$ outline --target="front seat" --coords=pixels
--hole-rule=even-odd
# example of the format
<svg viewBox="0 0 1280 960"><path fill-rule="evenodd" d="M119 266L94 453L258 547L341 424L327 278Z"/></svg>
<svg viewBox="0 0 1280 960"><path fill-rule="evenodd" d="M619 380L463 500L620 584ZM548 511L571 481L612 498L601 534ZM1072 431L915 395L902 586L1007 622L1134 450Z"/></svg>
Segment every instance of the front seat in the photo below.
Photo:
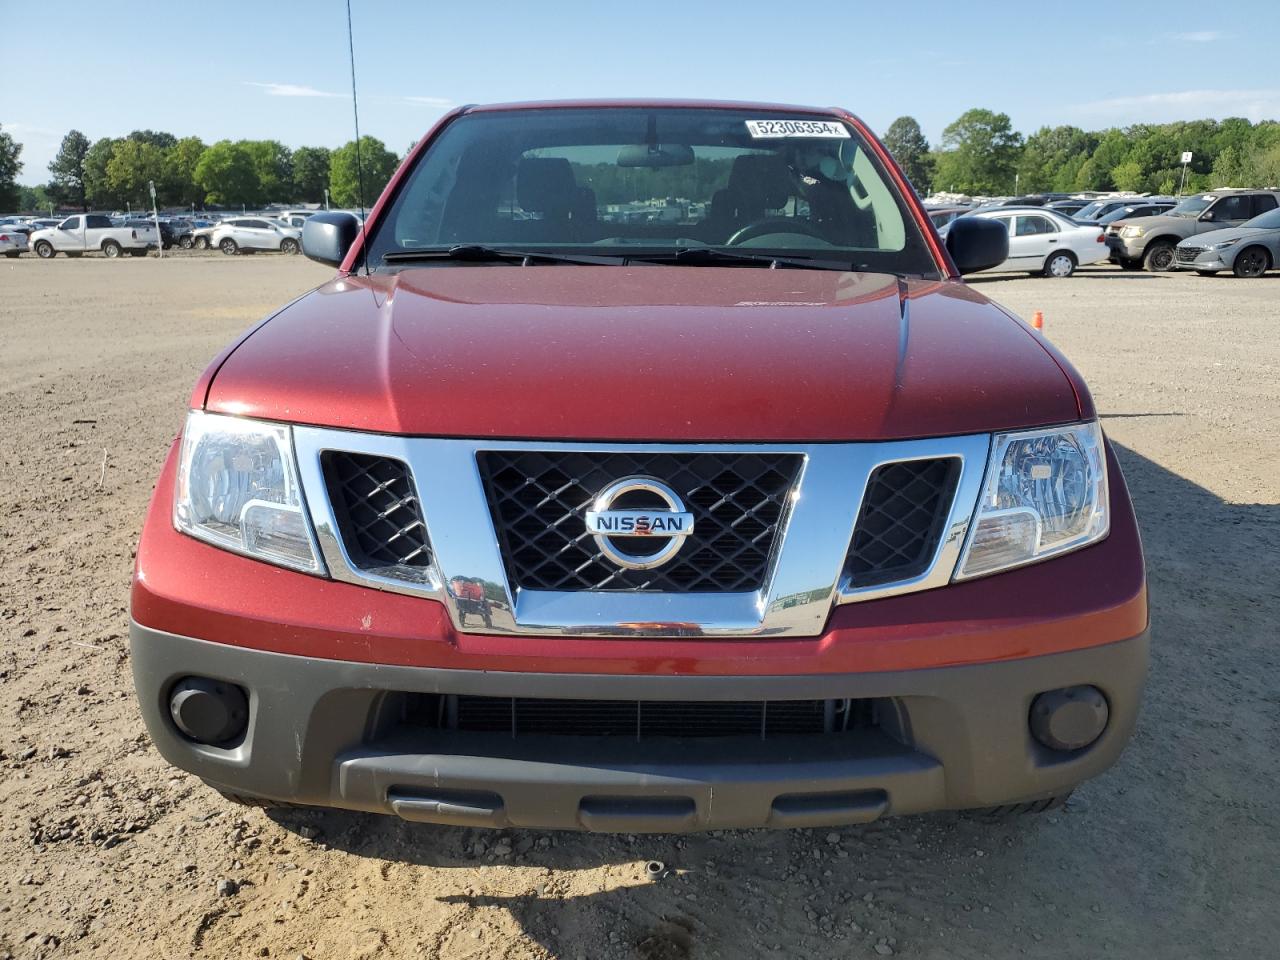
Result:
<svg viewBox="0 0 1280 960"><path fill-rule="evenodd" d="M792 193L789 172L782 158L775 154L746 154L736 158L731 169L727 186L713 195L705 226L707 241L722 244L739 229L764 218L769 210L777 210L785 205Z"/></svg>
<svg viewBox="0 0 1280 960"><path fill-rule="evenodd" d="M522 158L517 168L516 183L516 201L525 214L534 214L537 218L513 223L520 240L565 242L576 239L576 231L572 219L572 212L579 203L579 193L568 158Z"/></svg>

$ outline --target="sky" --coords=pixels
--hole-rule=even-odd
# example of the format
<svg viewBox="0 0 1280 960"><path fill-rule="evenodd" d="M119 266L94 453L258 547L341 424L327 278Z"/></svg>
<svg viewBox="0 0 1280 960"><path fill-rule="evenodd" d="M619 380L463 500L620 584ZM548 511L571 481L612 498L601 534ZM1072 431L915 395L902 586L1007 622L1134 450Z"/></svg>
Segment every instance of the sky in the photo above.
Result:
<svg viewBox="0 0 1280 960"><path fill-rule="evenodd" d="M916 116L932 143L960 113L976 105L1007 113L1024 134L1044 125L1071 124L1087 128L1208 117L1280 118L1280 86L1274 30L1255 27L1274 20L1275 0L1241 0L1230 7L1174 0L1156 5L1082 2L1051 8L1038 3L786 2L699 0L479 2L352 0L361 130L401 154L451 105L529 99L644 96L731 99L848 107L881 133L901 114ZM276 139L290 146L337 146L353 138L345 0L75 3L50 8L27 0L0 0L7 63L19 63L0 85L0 127L24 145L21 183L43 183L62 136L74 127L94 140L147 128L204 139Z"/></svg>

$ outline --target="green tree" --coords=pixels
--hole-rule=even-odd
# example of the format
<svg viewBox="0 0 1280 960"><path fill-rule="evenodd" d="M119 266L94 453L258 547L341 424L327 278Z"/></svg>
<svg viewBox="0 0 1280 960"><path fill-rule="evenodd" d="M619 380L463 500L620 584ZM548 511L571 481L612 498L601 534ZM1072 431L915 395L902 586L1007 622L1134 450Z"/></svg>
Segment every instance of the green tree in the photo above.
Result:
<svg viewBox="0 0 1280 960"><path fill-rule="evenodd" d="M204 202L204 191L196 184L195 170L200 158L206 149L206 145L197 136L181 138L164 154L164 192L167 202L179 204L185 207Z"/></svg>
<svg viewBox="0 0 1280 960"><path fill-rule="evenodd" d="M1011 191L1014 187L1016 169L1022 146L1022 136L1013 129L1009 115L984 109L971 109L946 128L941 141L943 150L938 156L935 183L944 189L981 194L997 194Z"/></svg>
<svg viewBox="0 0 1280 960"><path fill-rule="evenodd" d="M351 207L361 203L367 208L374 203L398 166L398 159L381 141L371 136L363 136L359 142L360 166L363 170L363 199L356 160L356 143L352 141L333 151L331 158L330 179L331 202L338 207Z"/></svg>
<svg viewBox="0 0 1280 960"><path fill-rule="evenodd" d="M219 205L256 204L260 202L261 192L253 157L243 144L223 139L205 150L195 168L195 180L205 192L205 202Z"/></svg>
<svg viewBox="0 0 1280 960"><path fill-rule="evenodd" d="M1211 174L1211 186L1216 187L1245 186L1250 174L1248 158L1234 145L1229 145L1220 152L1214 162Z"/></svg>
<svg viewBox="0 0 1280 960"><path fill-rule="evenodd" d="M75 206L84 211L88 210L84 178L84 167L85 157L90 148L90 142L82 132L72 129L63 139L57 155L48 167L52 177L51 184L60 200Z"/></svg>
<svg viewBox="0 0 1280 960"><path fill-rule="evenodd" d="M325 190L329 188L331 151L323 147L304 147L297 148L293 155L293 200L298 202L319 203L323 201Z"/></svg>
<svg viewBox="0 0 1280 960"><path fill-rule="evenodd" d="M162 150L168 150L176 144L177 138L168 132L147 130L134 130L124 139L150 144Z"/></svg>
<svg viewBox="0 0 1280 960"><path fill-rule="evenodd" d="M286 202L292 199L292 152L282 144L273 140L261 141L240 141L238 145L247 151L252 160L258 183L260 202Z"/></svg>
<svg viewBox="0 0 1280 960"><path fill-rule="evenodd" d="M15 141L11 135L0 129L0 211L11 211L16 209L19 199L16 178L23 168L23 164L20 158L23 146Z"/></svg>
<svg viewBox="0 0 1280 960"><path fill-rule="evenodd" d="M149 183L156 182L158 194L165 170L165 150L151 142L135 139L127 139L116 144L106 168L110 190L133 206L145 208L150 206ZM157 196L157 201L163 205L165 198Z"/></svg>
<svg viewBox="0 0 1280 960"><path fill-rule="evenodd" d="M1117 189L1129 191L1138 191L1144 189L1145 175L1142 165L1137 160L1127 160L1111 170L1111 178Z"/></svg>
<svg viewBox="0 0 1280 960"><path fill-rule="evenodd" d="M91 209L108 209L122 206L124 201L114 192L107 169L119 140L104 137L95 142L86 153L83 165L83 176L86 195L86 202Z"/></svg>
<svg viewBox="0 0 1280 960"><path fill-rule="evenodd" d="M923 196L929 191L931 178L931 168L930 147L916 119L907 115L894 120L883 137L884 145L891 153L916 191Z"/></svg>
<svg viewBox="0 0 1280 960"><path fill-rule="evenodd" d="M25 212L39 212L47 214L57 203L52 185L22 186L17 186L18 198L16 209Z"/></svg>

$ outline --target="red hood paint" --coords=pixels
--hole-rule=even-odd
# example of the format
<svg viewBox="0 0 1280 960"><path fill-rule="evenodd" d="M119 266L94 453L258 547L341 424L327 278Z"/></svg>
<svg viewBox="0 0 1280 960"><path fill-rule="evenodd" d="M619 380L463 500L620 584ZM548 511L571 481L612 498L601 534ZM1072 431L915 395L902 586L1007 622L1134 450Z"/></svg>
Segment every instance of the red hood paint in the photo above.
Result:
<svg viewBox="0 0 1280 960"><path fill-rule="evenodd" d="M574 440L731 441L881 440L973 433L1067 422L1093 413L1087 394L1077 395L1078 376L1029 329L960 281L899 281L886 275L804 270L670 266L547 266L429 266L369 277L340 276L290 305L256 329L224 358L209 386L206 407L210 411L348 429L416 435Z"/></svg>

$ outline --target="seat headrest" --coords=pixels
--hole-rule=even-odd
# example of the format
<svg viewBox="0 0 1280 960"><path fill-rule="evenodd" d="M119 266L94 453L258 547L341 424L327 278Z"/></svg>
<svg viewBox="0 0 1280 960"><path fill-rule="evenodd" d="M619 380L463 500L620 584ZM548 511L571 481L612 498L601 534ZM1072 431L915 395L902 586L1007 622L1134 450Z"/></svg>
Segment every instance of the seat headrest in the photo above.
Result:
<svg viewBox="0 0 1280 960"><path fill-rule="evenodd" d="M767 209L775 209L784 205L791 194L790 178L785 162L776 154L746 154L735 159L730 172L728 188L736 198L752 200L752 205Z"/></svg>
<svg viewBox="0 0 1280 960"><path fill-rule="evenodd" d="M564 158L535 158L521 158L517 171L516 190L518 206L527 211L566 211L572 206L577 195L577 188L569 160Z"/></svg>

